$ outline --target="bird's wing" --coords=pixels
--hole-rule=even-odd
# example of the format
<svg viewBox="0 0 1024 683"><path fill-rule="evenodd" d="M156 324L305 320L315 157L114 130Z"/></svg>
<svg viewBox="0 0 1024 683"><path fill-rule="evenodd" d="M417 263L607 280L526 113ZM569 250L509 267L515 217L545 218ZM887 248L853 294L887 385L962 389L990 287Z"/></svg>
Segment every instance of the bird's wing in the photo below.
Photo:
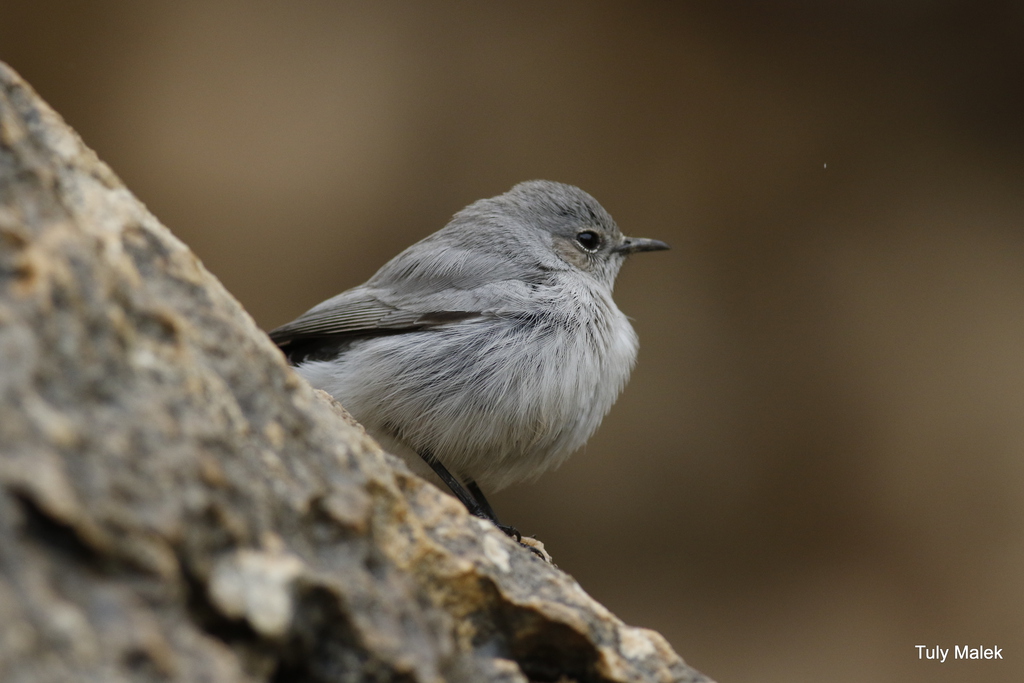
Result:
<svg viewBox="0 0 1024 683"><path fill-rule="evenodd" d="M332 338L389 334L422 329L479 316L483 312L475 310L428 310L423 301L409 302L386 302L372 291L364 288L357 288L343 293L318 305L295 320L270 332L271 339L282 347L296 340L316 338Z"/></svg>
<svg viewBox="0 0 1024 683"><path fill-rule="evenodd" d="M479 250L448 242L442 230L396 256L366 283L322 302L295 320L272 331L271 339L288 354L293 363L315 356L330 357L343 349L352 339L424 330L483 316L512 315L532 308L530 304L550 283L550 269L513 258L501 249Z"/></svg>

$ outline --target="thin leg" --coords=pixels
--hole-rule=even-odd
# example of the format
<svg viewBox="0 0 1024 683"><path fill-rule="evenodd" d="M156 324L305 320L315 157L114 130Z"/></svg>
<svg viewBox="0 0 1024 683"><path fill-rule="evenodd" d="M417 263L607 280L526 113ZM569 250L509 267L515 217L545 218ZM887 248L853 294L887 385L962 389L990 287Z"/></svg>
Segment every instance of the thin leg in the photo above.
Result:
<svg viewBox="0 0 1024 683"><path fill-rule="evenodd" d="M475 516L492 521L497 524L489 505L484 500L485 507L478 502L477 498L467 490L428 450L418 453L449 488L452 492L465 506L469 512Z"/></svg>
<svg viewBox="0 0 1024 683"><path fill-rule="evenodd" d="M474 480L467 480L465 483L466 487L480 506L491 519L498 523L497 517L492 507L487 500L482 491Z"/></svg>
<svg viewBox="0 0 1024 683"><path fill-rule="evenodd" d="M464 485L472 495L479 506L494 524L507 535L513 538L522 545L521 541L522 537L521 533L513 526L501 524L498 520L494 511L476 482L472 480L467 480ZM530 546L524 546L529 548L533 550Z"/></svg>
<svg viewBox="0 0 1024 683"><path fill-rule="evenodd" d="M504 533L513 538L523 546L547 561L537 549L522 543L522 535L518 530L511 526L500 524L492 508L475 481L469 479L465 486L461 483L428 451L418 453L465 506L469 512L475 516L491 521Z"/></svg>

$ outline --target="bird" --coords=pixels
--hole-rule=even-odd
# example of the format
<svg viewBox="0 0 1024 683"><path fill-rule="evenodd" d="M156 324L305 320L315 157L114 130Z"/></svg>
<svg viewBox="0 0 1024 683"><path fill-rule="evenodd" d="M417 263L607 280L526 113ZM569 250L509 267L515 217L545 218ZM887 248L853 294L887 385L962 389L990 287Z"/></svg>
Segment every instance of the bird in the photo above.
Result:
<svg viewBox="0 0 1024 683"><path fill-rule="evenodd" d="M533 179L497 196L476 201L455 214L447 225L399 253L363 284L336 295L269 333L295 370L313 386L332 394L387 451L403 456L420 474L433 472L474 515L491 521L519 541L517 529L501 524L482 490L497 491L515 483L531 480L561 464L590 438L625 386L637 358L638 336L611 297L616 276L628 255L669 249L661 240L625 237L607 211L589 194L573 185Z"/></svg>

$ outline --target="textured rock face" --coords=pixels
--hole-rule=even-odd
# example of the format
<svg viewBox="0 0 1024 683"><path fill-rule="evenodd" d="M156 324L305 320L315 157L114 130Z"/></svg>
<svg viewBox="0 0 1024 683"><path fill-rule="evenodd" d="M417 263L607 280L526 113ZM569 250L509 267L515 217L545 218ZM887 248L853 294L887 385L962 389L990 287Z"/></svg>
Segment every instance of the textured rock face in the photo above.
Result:
<svg viewBox="0 0 1024 683"><path fill-rule="evenodd" d="M0 63L0 681L410 681L704 681L656 633L626 626L585 594L572 578L542 561L386 456L338 406L300 381L242 308L14 72Z"/></svg>

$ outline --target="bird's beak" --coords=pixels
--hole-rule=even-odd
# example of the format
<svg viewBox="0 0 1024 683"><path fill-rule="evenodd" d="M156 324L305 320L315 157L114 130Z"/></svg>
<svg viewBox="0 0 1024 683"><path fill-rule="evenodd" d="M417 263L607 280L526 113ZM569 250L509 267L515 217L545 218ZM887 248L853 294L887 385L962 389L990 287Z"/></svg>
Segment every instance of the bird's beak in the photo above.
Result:
<svg viewBox="0 0 1024 683"><path fill-rule="evenodd" d="M611 250L617 253L630 254L641 252L667 250L670 248L668 244L659 240L644 238L635 238L625 237L622 243Z"/></svg>

